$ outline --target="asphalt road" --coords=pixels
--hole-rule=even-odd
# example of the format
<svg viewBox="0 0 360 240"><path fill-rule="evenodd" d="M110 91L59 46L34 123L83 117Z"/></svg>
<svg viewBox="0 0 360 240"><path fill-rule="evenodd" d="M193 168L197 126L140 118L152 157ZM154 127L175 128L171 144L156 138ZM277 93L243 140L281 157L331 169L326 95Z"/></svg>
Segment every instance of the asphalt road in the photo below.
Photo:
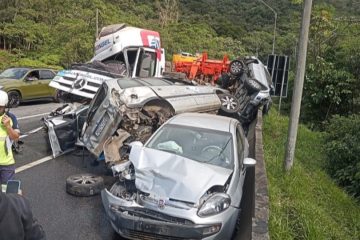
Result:
<svg viewBox="0 0 360 240"><path fill-rule="evenodd" d="M80 149L72 153L61 156L20 172L16 174L16 178L21 180L23 195L28 198L32 206L34 215L42 225L46 233L49 240L66 239L70 240L75 239L79 240L86 239L90 240L111 239L122 239L116 234L115 234L107 220L101 204L100 196L86 197L84 198L71 196L65 192L65 181L67 177L73 174L89 172L103 175L107 172L101 163L94 167L94 158L89 154ZM59 104L44 102L38 102L24 104L17 108L9 110L16 115L19 120L21 132L25 133L38 127L42 126L41 117L60 105ZM15 154L16 164L17 168L52 154L47 142L47 136L45 132L41 131L23 138L22 153ZM106 185L110 185L114 179L110 176L104 176Z"/></svg>
<svg viewBox="0 0 360 240"><path fill-rule="evenodd" d="M66 193L65 188L65 181L68 176L79 173L95 173L103 176L105 181L105 186L110 186L115 179L111 176L106 174L106 170L102 163L98 163L88 152L78 149L77 151L50 160L28 169L22 171L16 174L16 178L21 180L22 184L23 195L28 198L32 206L34 215L42 225L46 233L49 240L67 239L72 240L93 240L108 239L117 240L122 239L114 232L106 218L101 202L100 196L86 197L75 197ZM42 126L41 118L61 104L45 102L36 102L24 104L10 111L18 117L21 131L25 133L38 127ZM51 155L51 151L47 142L47 136L45 132L41 131L21 139L24 141L21 153L15 154L16 164L17 168Z"/></svg>

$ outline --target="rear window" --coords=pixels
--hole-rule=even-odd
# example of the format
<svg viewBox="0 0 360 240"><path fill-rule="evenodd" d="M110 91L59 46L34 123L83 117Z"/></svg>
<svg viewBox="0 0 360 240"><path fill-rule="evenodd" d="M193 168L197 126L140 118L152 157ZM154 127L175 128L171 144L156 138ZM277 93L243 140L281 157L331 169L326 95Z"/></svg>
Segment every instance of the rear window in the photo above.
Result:
<svg viewBox="0 0 360 240"><path fill-rule="evenodd" d="M135 87L148 86L166 86L173 85L175 84L170 81L165 79L157 78L141 78L136 79L118 79L118 83L122 90L123 89Z"/></svg>
<svg viewBox="0 0 360 240"><path fill-rule="evenodd" d="M139 87L145 85L133 79L118 79L118 84L122 90L123 89L134 87Z"/></svg>
<svg viewBox="0 0 360 240"><path fill-rule="evenodd" d="M40 73L40 79L53 79L55 75L56 74L51 71L47 70L41 70Z"/></svg>
<svg viewBox="0 0 360 240"><path fill-rule="evenodd" d="M165 79L157 78L147 78L145 79L136 79L139 81L143 83L145 84L143 85L156 86L166 86L173 85L172 82L169 81Z"/></svg>

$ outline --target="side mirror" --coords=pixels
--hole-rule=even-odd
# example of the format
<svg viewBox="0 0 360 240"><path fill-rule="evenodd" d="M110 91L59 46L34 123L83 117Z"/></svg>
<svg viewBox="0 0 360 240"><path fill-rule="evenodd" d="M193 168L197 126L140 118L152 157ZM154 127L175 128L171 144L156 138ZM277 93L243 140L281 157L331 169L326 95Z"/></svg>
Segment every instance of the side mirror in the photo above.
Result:
<svg viewBox="0 0 360 240"><path fill-rule="evenodd" d="M256 160L252 158L245 158L243 162L244 167L251 167L256 165Z"/></svg>
<svg viewBox="0 0 360 240"><path fill-rule="evenodd" d="M135 141L130 143L129 142L127 151L129 154L129 159L136 158L138 158L141 152L143 145L140 141Z"/></svg>
<svg viewBox="0 0 360 240"><path fill-rule="evenodd" d="M143 147L143 143L139 141L136 141L129 143L129 146L132 147L134 146Z"/></svg>

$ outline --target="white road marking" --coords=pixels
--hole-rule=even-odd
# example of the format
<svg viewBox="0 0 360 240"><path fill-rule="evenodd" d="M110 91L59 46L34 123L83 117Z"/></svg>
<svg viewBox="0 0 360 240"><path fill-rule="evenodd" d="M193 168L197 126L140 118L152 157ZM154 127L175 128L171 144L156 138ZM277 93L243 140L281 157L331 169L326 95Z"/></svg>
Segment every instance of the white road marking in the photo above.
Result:
<svg viewBox="0 0 360 240"><path fill-rule="evenodd" d="M17 168L16 167L15 173L18 173L24 171L28 169L36 166L45 162L49 161L49 160L53 159L52 155L48 155L50 156L47 156L38 160L34 161L30 163Z"/></svg>
<svg viewBox="0 0 360 240"><path fill-rule="evenodd" d="M50 113L49 111L48 113L44 113L33 115L22 117L17 118L17 120L20 120L32 118L42 116L51 114Z"/></svg>

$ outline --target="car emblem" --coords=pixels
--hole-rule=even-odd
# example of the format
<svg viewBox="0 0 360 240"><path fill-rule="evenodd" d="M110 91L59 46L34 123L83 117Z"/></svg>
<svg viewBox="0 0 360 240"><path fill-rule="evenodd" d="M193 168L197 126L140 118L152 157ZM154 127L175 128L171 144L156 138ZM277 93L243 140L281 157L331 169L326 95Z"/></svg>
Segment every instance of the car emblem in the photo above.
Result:
<svg viewBox="0 0 360 240"><path fill-rule="evenodd" d="M158 201L158 205L159 209L164 209L165 207L165 200L163 199L159 199Z"/></svg>
<svg viewBox="0 0 360 240"><path fill-rule="evenodd" d="M78 89L79 90L83 88L86 84L86 80L82 78L78 79L76 79L73 84L72 86L74 89Z"/></svg>

